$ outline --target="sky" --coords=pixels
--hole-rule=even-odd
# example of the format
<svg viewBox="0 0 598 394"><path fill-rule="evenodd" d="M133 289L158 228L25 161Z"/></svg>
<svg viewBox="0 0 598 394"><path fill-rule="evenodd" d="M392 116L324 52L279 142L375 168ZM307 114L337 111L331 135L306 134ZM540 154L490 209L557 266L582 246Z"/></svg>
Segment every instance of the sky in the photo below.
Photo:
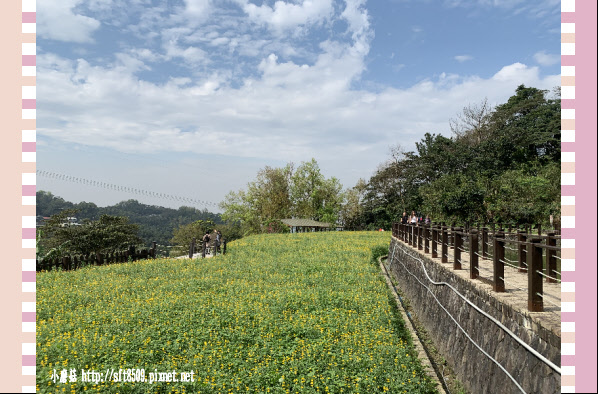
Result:
<svg viewBox="0 0 598 394"><path fill-rule="evenodd" d="M72 202L89 201L104 206L133 198L147 204L177 208L182 204L219 213L218 203L231 191L243 190L264 166L277 167L316 159L325 178L337 177L346 189L355 185L360 178L367 180L389 156L391 145L411 151L426 132L451 136L449 121L466 107L487 100L493 107L506 101L520 84L550 90L560 84L560 0L316 0L272 1L238 0L65 0L37 2L37 170L145 191L141 194L113 187L100 187L37 174L37 187ZM185 203L163 195L187 197L202 203Z"/></svg>

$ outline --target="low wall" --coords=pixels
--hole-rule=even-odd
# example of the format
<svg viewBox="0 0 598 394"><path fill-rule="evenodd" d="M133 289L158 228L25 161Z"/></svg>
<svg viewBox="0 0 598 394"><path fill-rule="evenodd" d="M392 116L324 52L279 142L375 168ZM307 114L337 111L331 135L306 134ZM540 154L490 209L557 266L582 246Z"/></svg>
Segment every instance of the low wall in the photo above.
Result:
<svg viewBox="0 0 598 394"><path fill-rule="evenodd" d="M538 313L531 313L514 308L505 301L494 296L489 285L461 277L436 259L432 259L393 237L391 241L387 267L410 303L418 319L426 328L434 343L466 387L471 393L518 393L522 392L503 370L479 350L463 333L447 313L451 314L472 340L506 369L525 392L543 394L560 393L561 375L519 343L495 323L468 304L448 286L432 284L424 273L422 262L432 281L448 283L479 308L500 322L527 344L560 368L560 329L544 327ZM433 294L447 311L443 310L431 294Z"/></svg>

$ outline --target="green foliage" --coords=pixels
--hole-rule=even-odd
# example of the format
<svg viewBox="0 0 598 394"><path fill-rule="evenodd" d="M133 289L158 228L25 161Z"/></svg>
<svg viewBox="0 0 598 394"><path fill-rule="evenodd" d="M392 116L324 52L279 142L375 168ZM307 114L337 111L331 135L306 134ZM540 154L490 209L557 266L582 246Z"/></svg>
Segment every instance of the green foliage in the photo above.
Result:
<svg viewBox="0 0 598 394"><path fill-rule="evenodd" d="M421 188L422 201L421 210L438 221L449 221L456 220L460 222L476 222L485 219L484 200L486 192L481 181L461 174L452 174L450 175L445 175L427 185Z"/></svg>
<svg viewBox="0 0 598 394"><path fill-rule="evenodd" d="M181 226L200 220L210 220L216 224L223 223L220 215L190 207L183 206L178 209L167 208L143 204L133 199L120 202L112 206L104 207L97 207L94 203L84 202L74 204L45 191L36 191L37 212L39 216L49 217L68 209L77 209L76 217L81 221L86 220L98 220L104 214L115 216L128 217L130 222L139 226L138 234L147 248L154 241L161 245L168 245L173 236L173 231Z"/></svg>
<svg viewBox="0 0 598 394"><path fill-rule="evenodd" d="M340 219L343 225L346 230L361 230L365 229L364 216L364 210L362 204L362 200L364 196L366 185L364 180L360 179L354 187L345 191L345 200L340 213Z"/></svg>
<svg viewBox="0 0 598 394"><path fill-rule="evenodd" d="M502 174L495 181L492 192L487 199L488 212L490 217L497 221L514 224L545 223L551 214L560 219L560 166L556 163L551 163L543 167L536 162L523 165L516 169L507 171Z"/></svg>
<svg viewBox="0 0 598 394"><path fill-rule="evenodd" d="M378 258L382 257L383 256L387 256L389 252L389 246L387 245L377 245L373 247L372 246L371 253L372 253L371 258L372 262L377 265L378 263Z"/></svg>
<svg viewBox="0 0 598 394"><path fill-rule="evenodd" d="M50 218L39 232L40 236L38 251L42 251L45 254L38 256L44 258L54 258L66 255L100 253L105 253L125 249L130 245L138 245L143 241L137 236L138 225L129 223L128 218L105 215L101 215L98 221L87 220L79 225L68 223L67 218L76 214L77 210L65 210L60 213L52 216Z"/></svg>
<svg viewBox="0 0 598 394"><path fill-rule="evenodd" d="M268 234L269 233L289 233L291 229L280 220L276 219L270 219L272 220L267 220L264 224L264 225L267 229Z"/></svg>
<svg viewBox="0 0 598 394"><path fill-rule="evenodd" d="M384 163L369 180L362 204L361 221L366 228L387 227L400 216L401 211L415 211L439 221L516 223L521 224L548 223L551 213L560 224L560 96L549 97L547 91L521 85L507 102L491 110L485 101L480 107L468 106L457 121L452 121L451 128L456 134L453 138L428 133L416 146L416 152L393 153L393 160Z"/></svg>
<svg viewBox="0 0 598 394"><path fill-rule="evenodd" d="M277 226L274 230L270 224L274 221L291 217L311 219L335 224L339 221L343 205L344 195L339 180L333 177L326 179L322 174L316 161L313 159L308 162L303 162L295 171L292 163L287 164L284 168L276 168L266 167L258 172L256 179L248 183L247 190L231 191L220 205L224 212L221 217L229 224L238 224L244 235L255 234L267 232L281 232L285 231L284 227Z"/></svg>
<svg viewBox="0 0 598 394"><path fill-rule="evenodd" d="M185 225L180 226L179 228L174 230L173 238L171 240L171 245L184 246L188 246L194 237L199 243L206 232L212 232L215 228L215 224L210 220L199 220L192 223Z"/></svg>

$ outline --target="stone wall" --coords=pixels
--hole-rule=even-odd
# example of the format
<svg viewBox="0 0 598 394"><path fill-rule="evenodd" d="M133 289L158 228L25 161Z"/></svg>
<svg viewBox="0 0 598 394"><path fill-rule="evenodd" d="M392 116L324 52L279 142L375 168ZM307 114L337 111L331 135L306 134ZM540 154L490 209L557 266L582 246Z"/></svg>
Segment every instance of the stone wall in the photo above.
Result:
<svg viewBox="0 0 598 394"><path fill-rule="evenodd" d="M487 284L461 277L445 266L394 238L391 242L387 267L410 303L418 319L426 328L436 346L466 387L472 393L522 393L506 373L471 343L456 324L434 299L432 293L478 345L503 366L527 393L547 394L560 392L560 375L526 349L496 324L469 305L448 286L432 284L425 275L421 262L411 256L416 256L421 259L430 278L437 282L447 282L479 308L499 321L526 343L553 363L560 367L560 328L558 333L544 327L541 320L526 311L518 310L493 295Z"/></svg>

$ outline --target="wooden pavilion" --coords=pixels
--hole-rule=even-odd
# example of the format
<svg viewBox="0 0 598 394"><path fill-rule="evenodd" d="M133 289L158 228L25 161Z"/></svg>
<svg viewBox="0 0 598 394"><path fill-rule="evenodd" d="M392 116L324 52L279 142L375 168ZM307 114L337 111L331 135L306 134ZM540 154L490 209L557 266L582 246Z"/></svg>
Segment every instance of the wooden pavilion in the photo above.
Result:
<svg viewBox="0 0 598 394"><path fill-rule="evenodd" d="M301 232L329 231L332 231L342 229L342 227L334 226L329 223L314 221L316 220L304 219L281 219L281 222L289 227L290 227L292 233Z"/></svg>

